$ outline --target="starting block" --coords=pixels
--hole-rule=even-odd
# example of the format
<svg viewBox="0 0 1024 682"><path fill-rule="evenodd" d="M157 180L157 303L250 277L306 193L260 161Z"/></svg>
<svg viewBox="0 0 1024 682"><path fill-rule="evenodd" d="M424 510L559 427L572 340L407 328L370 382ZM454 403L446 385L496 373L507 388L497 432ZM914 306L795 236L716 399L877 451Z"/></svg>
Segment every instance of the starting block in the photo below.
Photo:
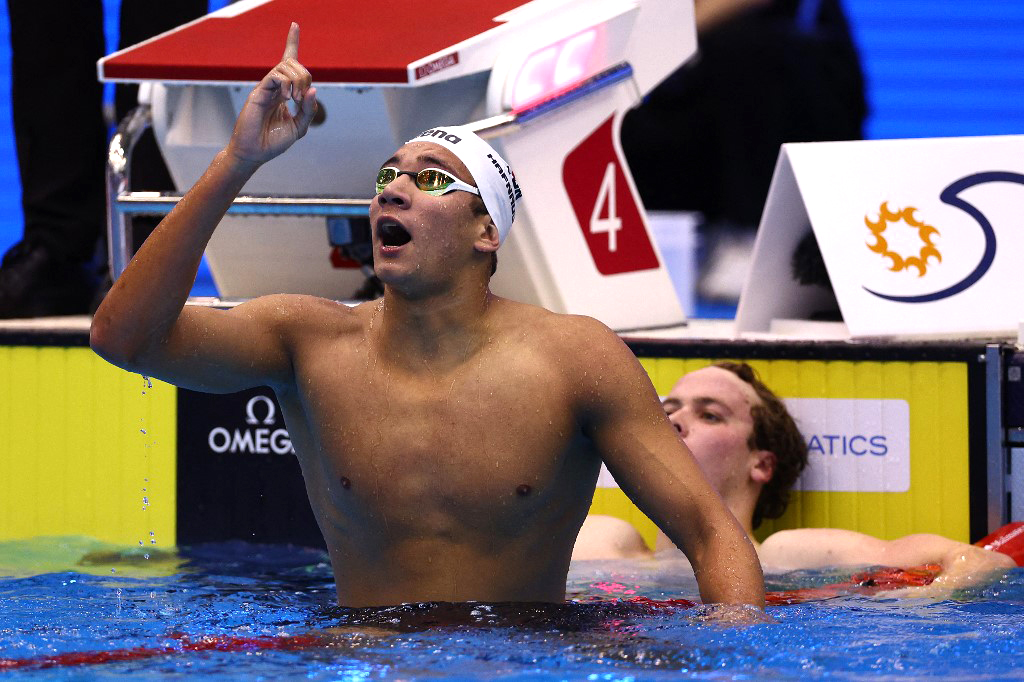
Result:
<svg viewBox="0 0 1024 682"><path fill-rule="evenodd" d="M336 1L242 0L187 25L107 57L98 63L101 81L152 83L151 118L157 141L179 192L191 186L227 141L248 92L279 59L290 21L301 24L300 59L313 75L323 113L302 142L255 173L230 213L259 212L261 217L226 216L205 254L223 298L246 298L276 292L307 293L344 300L366 279L357 261L338 257L338 250L367 234L365 217L378 164L419 131L443 124L467 124L491 142L513 167L525 196L514 228L502 248L492 286L494 293L559 311L593 316L618 330L676 325L686 320L621 150L619 131L624 113L697 50L692 4L673 0L498 0L488 3L423 3L399 0L380 6ZM153 209L176 198L141 196L112 181L111 217ZM127 260L125 240L113 221L111 268L118 275Z"/></svg>

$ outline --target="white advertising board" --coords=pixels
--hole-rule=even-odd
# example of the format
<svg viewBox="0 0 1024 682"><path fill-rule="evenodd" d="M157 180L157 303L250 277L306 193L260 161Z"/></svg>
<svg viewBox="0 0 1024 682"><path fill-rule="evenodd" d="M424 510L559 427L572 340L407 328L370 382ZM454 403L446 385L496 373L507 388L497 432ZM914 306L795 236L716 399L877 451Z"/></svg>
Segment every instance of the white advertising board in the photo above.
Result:
<svg viewBox="0 0 1024 682"><path fill-rule="evenodd" d="M808 444L808 465L795 486L794 490L842 492L907 492L910 488L910 426L909 405L905 400L886 399L787 398L785 404ZM597 483L598 487L617 487L617 482L603 465Z"/></svg>
<svg viewBox="0 0 1024 682"><path fill-rule="evenodd" d="M806 491L899 492L907 492L910 487L909 405L905 400L882 399L850 399L802 398L785 400L786 405L808 443L808 465L794 489Z"/></svg>
<svg viewBox="0 0 1024 682"><path fill-rule="evenodd" d="M812 227L845 323L852 337L901 336L953 337L1014 334L1024 317L1024 268L1019 267L1024 242L1024 136L985 137L783 144L755 245L754 257L737 313L737 332L769 332L774 320L804 318L813 308L814 291L795 282L790 267L794 247Z"/></svg>

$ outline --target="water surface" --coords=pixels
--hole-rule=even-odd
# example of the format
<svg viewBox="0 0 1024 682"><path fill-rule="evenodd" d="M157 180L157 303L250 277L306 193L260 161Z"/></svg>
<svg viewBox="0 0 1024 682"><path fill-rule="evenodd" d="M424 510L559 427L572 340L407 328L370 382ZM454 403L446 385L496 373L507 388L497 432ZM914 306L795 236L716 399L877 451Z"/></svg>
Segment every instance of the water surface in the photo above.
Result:
<svg viewBox="0 0 1024 682"><path fill-rule="evenodd" d="M379 610L334 607L333 580L326 554L317 550L223 542L164 552L107 547L84 539L49 539L0 543L0 654L11 678L86 679L130 675L157 678L191 673L216 678L409 679L656 680L686 674L697 679L828 678L851 680L902 677L1017 679L1024 673L1024 569L1014 569L1002 580L943 600L883 598L855 594L768 609L777 623L731 628L707 622L701 608L649 606L625 601L640 596L657 600L698 599L694 578L679 563L659 561L578 562L569 573L569 601L562 605L422 604ZM818 571L769 576L769 589L793 589L849 580L850 571ZM349 631L327 637L325 629L340 627Z"/></svg>

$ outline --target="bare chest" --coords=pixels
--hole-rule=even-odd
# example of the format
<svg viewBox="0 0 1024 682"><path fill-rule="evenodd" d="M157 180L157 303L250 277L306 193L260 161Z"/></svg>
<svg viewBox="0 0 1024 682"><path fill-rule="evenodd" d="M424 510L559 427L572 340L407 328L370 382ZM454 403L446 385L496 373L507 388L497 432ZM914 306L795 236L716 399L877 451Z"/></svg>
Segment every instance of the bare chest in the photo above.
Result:
<svg viewBox="0 0 1024 682"><path fill-rule="evenodd" d="M411 523L458 509L463 522L475 514L491 525L493 511L508 507L524 510L549 503L556 491L575 487L593 465L577 426L572 391L555 368L529 358L519 362L487 361L486 357L448 372L402 371L370 362L320 365L305 380L302 394L310 447L316 448L320 482L333 505L354 510L400 510Z"/></svg>

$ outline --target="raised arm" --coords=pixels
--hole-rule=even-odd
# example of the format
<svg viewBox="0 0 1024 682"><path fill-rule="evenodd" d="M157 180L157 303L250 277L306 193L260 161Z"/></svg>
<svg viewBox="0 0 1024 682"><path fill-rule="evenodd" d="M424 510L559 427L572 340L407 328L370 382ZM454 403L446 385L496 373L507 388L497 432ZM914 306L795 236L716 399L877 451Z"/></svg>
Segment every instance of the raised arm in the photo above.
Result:
<svg viewBox="0 0 1024 682"><path fill-rule="evenodd" d="M915 534L888 541L858 532L840 529L807 528L777 532L766 539L760 550L765 567L783 570L832 566L852 566L875 565L905 568L929 564L940 565L941 572L931 585L905 589L920 596L944 596L952 590L987 583L1004 571L1015 566L1015 562L1007 555L960 542L935 534Z"/></svg>
<svg viewBox="0 0 1024 682"><path fill-rule="evenodd" d="M596 322L586 320L584 333L588 346L584 359L586 372L580 371L585 433L597 446L607 467L629 498L681 548L692 564L703 602L719 604L750 604L764 609L764 584L759 562L752 544L668 421L649 379L638 361L617 336Z"/></svg>
<svg viewBox="0 0 1024 682"><path fill-rule="evenodd" d="M145 242L97 310L91 328L92 349L115 365L168 380L182 386L211 391L231 391L266 383L287 381L291 371L285 330L294 313L278 299L255 300L230 311L185 306L206 245L237 193L262 164L282 153L307 132L317 104L309 73L298 61L299 25L291 24L282 61L254 88L241 112L228 145L218 153L205 173ZM289 107L289 100L295 103L294 115Z"/></svg>

